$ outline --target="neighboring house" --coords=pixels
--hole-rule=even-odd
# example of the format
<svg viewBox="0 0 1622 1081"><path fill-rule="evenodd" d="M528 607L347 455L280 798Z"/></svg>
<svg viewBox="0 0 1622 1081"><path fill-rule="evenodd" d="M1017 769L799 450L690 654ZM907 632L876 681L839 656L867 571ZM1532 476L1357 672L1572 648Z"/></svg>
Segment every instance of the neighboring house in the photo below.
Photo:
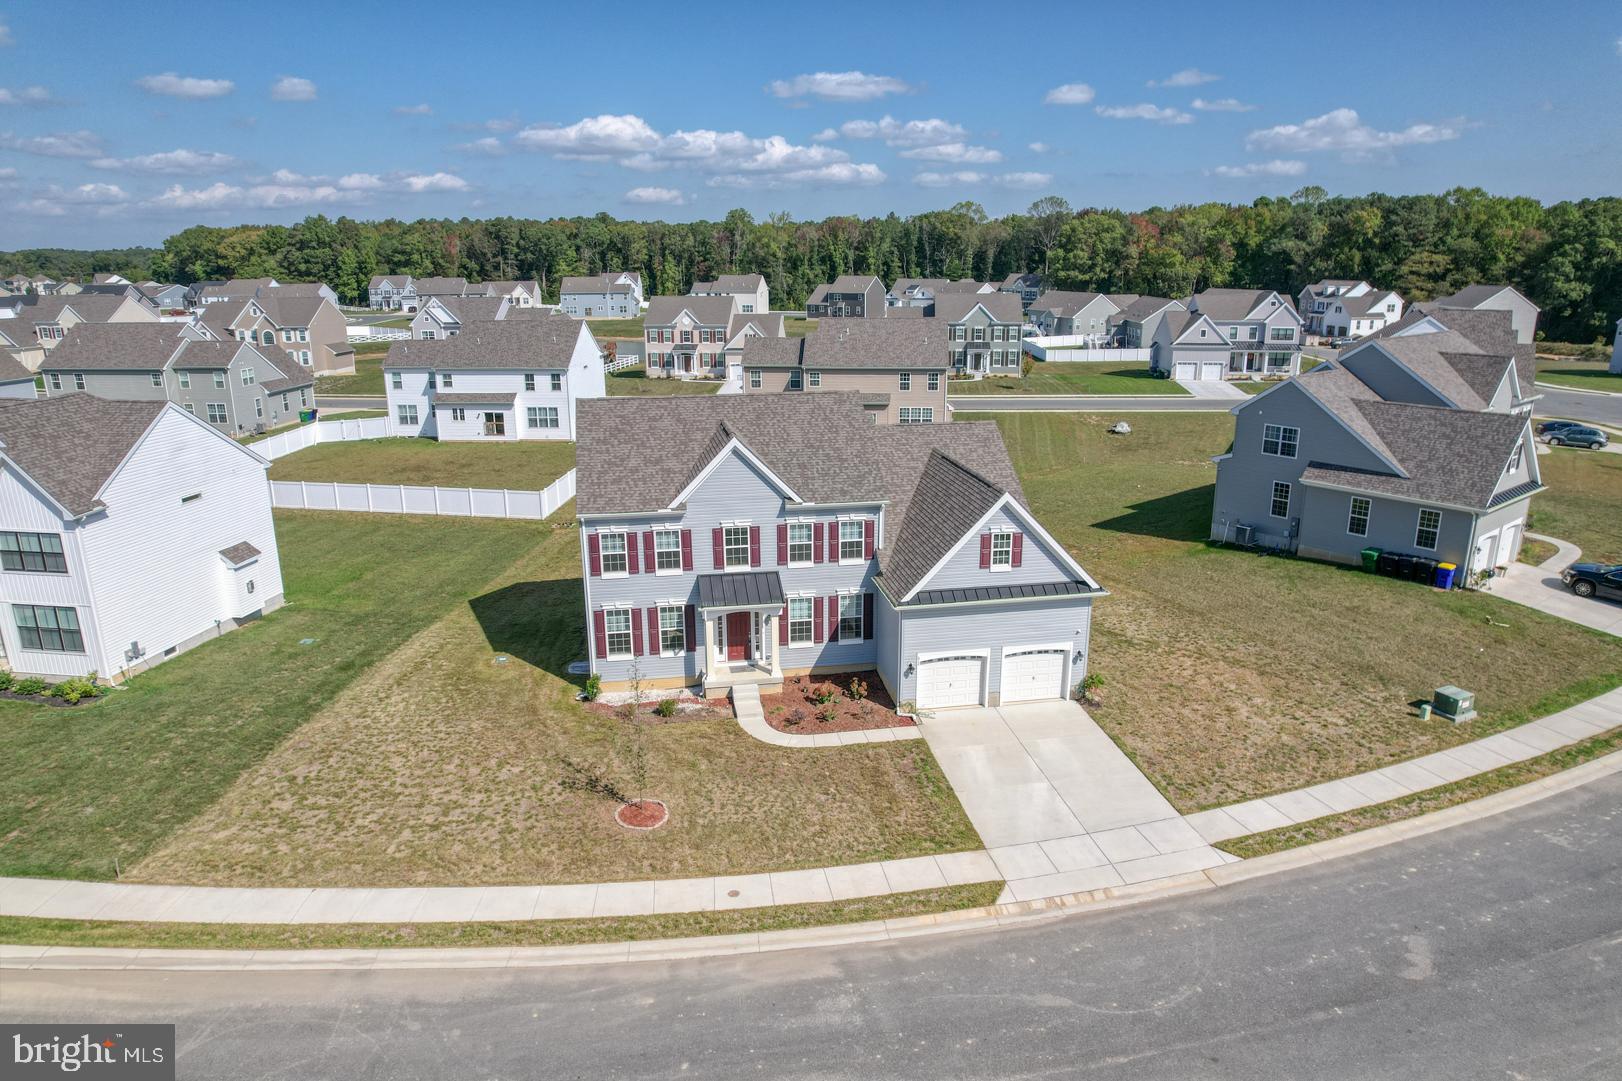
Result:
<svg viewBox="0 0 1622 1081"><path fill-rule="evenodd" d="M1225 380L1230 357L1229 343L1223 330L1207 316L1187 311L1180 303L1177 308L1164 310L1156 322L1148 347L1150 351L1150 368L1180 381L1220 381Z"/></svg>
<svg viewBox="0 0 1622 1081"><path fill-rule="evenodd" d="M1161 322L1169 312L1186 312L1186 308L1180 301L1152 296L1140 296L1120 311L1114 320L1113 338L1119 347L1132 349L1149 348L1155 339Z"/></svg>
<svg viewBox="0 0 1622 1081"><path fill-rule="evenodd" d="M186 309L189 305L190 291L188 287L176 284L164 284L153 282L144 282L136 287L151 304L160 311L177 311Z"/></svg>
<svg viewBox="0 0 1622 1081"><path fill-rule="evenodd" d="M396 275L376 275L371 278L368 288L368 307L377 310L414 310L417 302L417 291L411 274Z"/></svg>
<svg viewBox="0 0 1622 1081"><path fill-rule="evenodd" d="M512 303L506 296L494 297L470 297L436 296L423 299L411 323L411 337L420 340L430 340L446 338L459 333L465 324L491 322L503 319Z"/></svg>
<svg viewBox="0 0 1622 1081"><path fill-rule="evenodd" d="M313 376L272 347L257 346L245 340L215 339L206 327L169 323L144 325L86 324L75 328L60 347L47 357L41 371L47 397L54 398L85 392L105 400L170 401L229 435L246 435L290 423L313 402Z"/></svg>
<svg viewBox="0 0 1622 1081"><path fill-rule="evenodd" d="M779 392L859 392L873 422L888 424L924 424L950 421L946 393L952 345L948 338L948 324L932 319L904 320L883 319L833 324L800 338L751 338L742 350L742 380L746 396Z"/></svg>
<svg viewBox="0 0 1622 1081"><path fill-rule="evenodd" d="M414 280L416 296L419 302L430 297L463 296L484 296L491 295L491 291L484 285L471 285L464 276L452 277L427 277Z"/></svg>
<svg viewBox="0 0 1622 1081"><path fill-rule="evenodd" d="M207 286L199 293L199 303L204 305L224 300L233 300L246 298L267 299L286 299L291 298L324 300L336 307L339 302L337 294L327 284L316 282L281 283L272 278L236 279Z"/></svg>
<svg viewBox="0 0 1622 1081"><path fill-rule="evenodd" d="M1529 345L1535 341L1536 329L1540 309L1520 292L1509 285L1478 285L1467 286L1452 295L1414 305L1422 311L1428 312L1440 309L1503 310L1510 312L1517 340L1520 344Z"/></svg>
<svg viewBox="0 0 1622 1081"><path fill-rule="evenodd" d="M188 286L188 307L200 307L203 303L203 297L205 293L210 293L211 287L222 286L226 283L221 280L200 280Z"/></svg>
<svg viewBox="0 0 1622 1081"><path fill-rule="evenodd" d="M998 287L998 291L1016 294L1020 299L1022 308L1027 309L1034 303L1041 294L1043 285L1042 275L1035 273L1017 273L1008 275Z"/></svg>
<svg viewBox="0 0 1622 1081"><path fill-rule="evenodd" d="M561 284L559 310L568 315L578 318L629 317L641 314L644 299L642 278L639 272L606 272L601 274L586 276L565 276Z"/></svg>
<svg viewBox="0 0 1622 1081"><path fill-rule="evenodd" d="M489 291L489 296L507 298L514 308L530 308L542 306L541 291L537 281L527 281L494 281L483 283L483 287Z"/></svg>
<svg viewBox="0 0 1622 1081"><path fill-rule="evenodd" d="M198 283L197 300L198 304L205 305L225 300L232 300L258 296L262 290L276 287L280 284L272 277L248 279L233 279L221 282Z"/></svg>
<svg viewBox="0 0 1622 1081"><path fill-rule="evenodd" d="M1025 500L997 427L989 422L902 427L870 425L860 393L595 400L582 405L577 494L589 664L606 689L694 686L708 696L751 684L770 691L794 675L873 670L894 701L926 710L1069 698L1087 673L1092 600L1106 594L1037 520ZM622 452L627 431L658 452L626 471Z"/></svg>
<svg viewBox="0 0 1622 1081"><path fill-rule="evenodd" d="M1206 316L1217 326L1229 343L1229 355L1225 378L1233 380L1249 380L1293 375L1298 370L1304 323L1292 303L1273 290L1209 289L1185 299L1184 303L1189 312ZM1208 378L1202 365L1200 379Z"/></svg>
<svg viewBox="0 0 1622 1081"><path fill-rule="evenodd" d="M1112 333L1116 317L1138 298L1138 294L1108 294L1050 290L1040 295L1029 307L1027 317L1046 336L1106 336Z"/></svg>
<svg viewBox="0 0 1622 1081"><path fill-rule="evenodd" d="M948 294L980 294L996 292L989 284L971 280L931 279L902 278L897 280L886 294L886 306L891 309L914 307L924 309L927 314L932 314L937 297Z"/></svg>
<svg viewBox="0 0 1622 1081"><path fill-rule="evenodd" d="M87 295L62 297L33 295L6 299L0 306L0 332L14 344L11 348L14 357L26 365L37 369L44 356L60 342L72 327L84 323L159 322L157 311L144 301L127 296Z"/></svg>
<svg viewBox="0 0 1622 1081"><path fill-rule="evenodd" d="M31 400L37 397L35 375L19 361L4 353L0 353L0 399L24 399Z"/></svg>
<svg viewBox="0 0 1622 1081"><path fill-rule="evenodd" d="M0 636L6 664L18 674L54 680L94 674L112 680L140 671L281 606L283 589L265 458L168 402L110 401L81 393L60 399L0 402Z"/></svg>
<svg viewBox="0 0 1622 1081"><path fill-rule="evenodd" d="M477 323L451 338L433 341L399 341L391 345L383 365L390 434L401 436L427 436L444 441L459 440L576 439L576 410L581 399L602 398L607 391L601 353L586 323L571 317L532 309L533 314L521 319ZM509 487L532 487L516 477Z"/></svg>
<svg viewBox="0 0 1622 1081"><path fill-rule="evenodd" d="M103 272L93 274L92 280L92 284L103 284L126 285L133 284L127 278L115 273Z"/></svg>
<svg viewBox="0 0 1622 1081"><path fill-rule="evenodd" d="M1021 375L1023 355L1021 333L1024 317L1017 297L1010 293L947 292L934 299L934 320L945 325L951 363L955 371L979 377L986 375Z"/></svg>
<svg viewBox="0 0 1622 1081"><path fill-rule="evenodd" d="M1325 279L1301 289L1297 303L1298 313L1303 317L1305 333L1328 337L1363 337L1399 320L1404 312L1404 302L1398 294L1389 290L1379 290L1363 280Z"/></svg>
<svg viewBox="0 0 1622 1081"><path fill-rule="evenodd" d="M745 314L763 314L770 311L769 286L761 274L723 274L711 281L695 282L689 295L696 296L734 296L738 302L738 311Z"/></svg>
<svg viewBox="0 0 1622 1081"><path fill-rule="evenodd" d="M832 284L818 285L808 299L806 307L808 318L876 318L882 316L886 307L887 289L878 278L870 275L841 275Z"/></svg>
<svg viewBox="0 0 1622 1081"><path fill-rule="evenodd" d="M1530 498L1542 488L1529 416L1390 401L1356 374L1335 362L1326 362L1250 398L1233 410L1236 419L1233 449L1219 458L1211 531L1211 539L1293 551L1306 557L1357 565L1364 547L1429 558L1460 567L1461 577L1514 563L1524 534Z"/></svg>
<svg viewBox="0 0 1622 1081"><path fill-rule="evenodd" d="M256 300L264 314L276 327L276 343L292 361L318 375L354 373L354 352L347 339L347 321L334 302L323 295L304 293L288 293L288 288L273 291Z"/></svg>
<svg viewBox="0 0 1622 1081"><path fill-rule="evenodd" d="M1622 318L1619 317L1613 341L1613 349L1608 369L1609 373L1622 375Z"/></svg>
<svg viewBox="0 0 1622 1081"><path fill-rule="evenodd" d="M1528 415L1541 395L1536 389L1536 359L1533 346L1517 342L1510 312L1499 309L1446 309L1429 314L1415 310L1398 323L1341 352L1338 363L1374 388L1385 399L1456 408Z"/></svg>
<svg viewBox="0 0 1622 1081"><path fill-rule="evenodd" d="M721 377L725 376L727 343L731 340L731 322L739 307L737 298L730 294L705 294L684 296L656 296L650 299L643 318L646 370L649 375L685 378L696 376Z"/></svg>

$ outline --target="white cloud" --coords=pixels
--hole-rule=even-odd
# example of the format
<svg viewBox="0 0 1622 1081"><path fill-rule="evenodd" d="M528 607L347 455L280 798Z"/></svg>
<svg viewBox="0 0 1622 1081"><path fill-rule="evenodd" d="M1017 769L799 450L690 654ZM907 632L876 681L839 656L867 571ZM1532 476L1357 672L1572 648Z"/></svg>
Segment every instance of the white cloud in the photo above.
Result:
<svg viewBox="0 0 1622 1081"><path fill-rule="evenodd" d="M271 98L276 101L293 102L304 102L317 100L317 87L310 79L293 76L282 76L272 85Z"/></svg>
<svg viewBox="0 0 1622 1081"><path fill-rule="evenodd" d="M900 151L899 156L909 159L944 163L981 164L995 163L1003 160L1003 155L995 149L968 145L958 142L911 149Z"/></svg>
<svg viewBox="0 0 1622 1081"><path fill-rule="evenodd" d="M1200 111L1223 112L1244 112L1253 111L1259 107L1257 105L1244 103L1234 98L1208 99L1196 97L1191 103L1193 108Z"/></svg>
<svg viewBox="0 0 1622 1081"><path fill-rule="evenodd" d="M18 204L16 209L30 214L57 217L67 215L70 211L103 214L128 202L129 195L117 185L100 183L88 183L72 188L64 189L54 185L34 198Z"/></svg>
<svg viewBox="0 0 1622 1081"><path fill-rule="evenodd" d="M1052 174L1037 172L1013 172L993 175L971 170L942 172L923 172L913 176L914 183L921 187L938 188L975 185L987 183L996 187L1020 190L1029 190L1045 187L1052 182Z"/></svg>
<svg viewBox="0 0 1622 1081"><path fill-rule="evenodd" d="M766 89L777 98L797 98L809 96L832 101L870 101L889 95L910 93L915 88L895 77L873 75L858 71L837 72L821 72L798 75L791 79L773 81Z"/></svg>
<svg viewBox="0 0 1622 1081"><path fill-rule="evenodd" d="M409 116L424 116L432 114L432 107L425 103L418 103L420 104L405 106L398 106L394 107L393 111L396 115Z"/></svg>
<svg viewBox="0 0 1622 1081"><path fill-rule="evenodd" d="M14 39L8 24L4 20L0 20L0 46L9 46L14 44Z"/></svg>
<svg viewBox="0 0 1622 1081"><path fill-rule="evenodd" d="M1228 178L1245 178L1262 176L1283 177L1300 176L1306 172L1307 166L1304 161L1296 160L1274 159L1269 161L1248 163L1237 166L1219 166L1212 170L1213 175Z"/></svg>
<svg viewBox="0 0 1622 1081"><path fill-rule="evenodd" d="M886 114L880 121L854 120L841 125L839 132L847 138L856 139L881 138L888 145L894 147L914 147L931 146L964 139L968 133L962 126L937 118L901 122Z"/></svg>
<svg viewBox="0 0 1622 1081"><path fill-rule="evenodd" d="M1048 144L1039 141L1028 144L1028 149L1032 152L1038 154L1045 154L1051 149Z"/></svg>
<svg viewBox="0 0 1622 1081"><path fill-rule="evenodd" d="M984 173L966 170L950 172L921 172L914 177L914 183L921 187L938 188L959 185L970 185L982 183L987 179Z"/></svg>
<svg viewBox="0 0 1622 1081"><path fill-rule="evenodd" d="M1044 103L1054 105L1083 105L1091 103L1096 95L1094 88L1084 82L1059 85L1049 90L1044 97Z"/></svg>
<svg viewBox="0 0 1622 1081"><path fill-rule="evenodd" d="M811 138L813 142L826 142L833 141L839 138L839 132L835 129L830 127L822 130L812 135Z"/></svg>
<svg viewBox="0 0 1622 1081"><path fill-rule="evenodd" d="M1053 179L1052 174L1041 172L1012 172L1002 174L995 178L994 182L997 186L1016 189L1037 189L1049 186Z"/></svg>
<svg viewBox="0 0 1622 1081"><path fill-rule="evenodd" d="M1205 72L1197 68L1188 68L1179 71L1161 80L1149 80L1145 85L1149 87L1174 88L1183 88L1201 85L1219 80L1220 76Z"/></svg>
<svg viewBox="0 0 1622 1081"><path fill-rule="evenodd" d="M502 156L508 152L508 146L499 139L493 136L486 136L467 143L457 144L456 149L466 153L488 156Z"/></svg>
<svg viewBox="0 0 1622 1081"><path fill-rule="evenodd" d="M44 106L62 104L44 86L32 85L14 90L0 86L0 106Z"/></svg>
<svg viewBox="0 0 1622 1081"><path fill-rule="evenodd" d="M521 147L549 152L561 157L573 159L599 160L651 151L660 145L661 136L640 117L631 114L619 115L605 114L586 118L571 125L560 127L527 127L514 137L514 142Z"/></svg>
<svg viewBox="0 0 1622 1081"><path fill-rule="evenodd" d="M135 81L137 86L152 94L197 100L220 97L231 93L236 85L230 80L182 76L172 71L161 74L144 76Z"/></svg>
<svg viewBox="0 0 1622 1081"><path fill-rule="evenodd" d="M1615 50L1618 56L1622 58L1622 36L1619 36L1614 43ZM0 25L0 34L4 33L4 27ZM0 43L10 43L7 41L0 41Z"/></svg>
<svg viewBox="0 0 1622 1081"><path fill-rule="evenodd" d="M722 174L711 177L708 182L709 186L742 189L779 188L793 185L820 186L870 186L882 183L888 177L877 165L866 163L837 162L826 165L796 169L774 174Z"/></svg>
<svg viewBox="0 0 1622 1081"><path fill-rule="evenodd" d="M352 173L339 178L336 183L339 188L348 191L370 191L382 189L386 184L377 174L363 173ZM276 179L284 181L298 182L304 179L283 170L276 173Z"/></svg>
<svg viewBox="0 0 1622 1081"><path fill-rule="evenodd" d="M457 175L441 171L429 174L419 174L400 176L394 182L400 184L406 192L415 193L463 191L469 190L470 186L467 181Z"/></svg>
<svg viewBox="0 0 1622 1081"><path fill-rule="evenodd" d="M103 156L103 150L100 137L87 129L32 137L18 137L9 132L0 132L0 148L41 156L65 158L91 158Z"/></svg>
<svg viewBox="0 0 1622 1081"><path fill-rule="evenodd" d="M167 152L161 152L127 158L102 157L88 162L94 168L159 174L196 175L226 171L240 164L234 157L220 152L191 150L182 148Z"/></svg>
<svg viewBox="0 0 1622 1081"><path fill-rule="evenodd" d="M1337 151L1350 161L1391 160L1396 148L1450 141L1460 137L1465 123L1461 120L1414 124L1400 130L1380 131L1363 122L1354 109L1341 108L1297 124L1286 124L1252 132L1246 139L1246 149L1292 153Z"/></svg>
<svg viewBox="0 0 1622 1081"><path fill-rule="evenodd" d="M0 168L0 181L4 181L15 180L19 175L18 169L12 167Z"/></svg>
<svg viewBox="0 0 1622 1081"><path fill-rule="evenodd" d="M160 210L206 210L273 209L306 205L355 203L367 198L364 192L341 190L332 184L300 184L272 183L240 186L218 182L206 188L190 189L175 184L146 204Z"/></svg>
<svg viewBox="0 0 1622 1081"><path fill-rule="evenodd" d="M1169 107L1161 107L1146 103L1129 106L1099 106L1094 110L1099 116L1115 119L1139 119L1173 125L1182 125L1192 123L1195 119L1191 114Z"/></svg>
<svg viewBox="0 0 1622 1081"><path fill-rule="evenodd" d="M623 199L626 203L645 205L657 205L680 206L685 204L686 200L682 192L676 189L653 186L642 186L631 189L624 194Z"/></svg>

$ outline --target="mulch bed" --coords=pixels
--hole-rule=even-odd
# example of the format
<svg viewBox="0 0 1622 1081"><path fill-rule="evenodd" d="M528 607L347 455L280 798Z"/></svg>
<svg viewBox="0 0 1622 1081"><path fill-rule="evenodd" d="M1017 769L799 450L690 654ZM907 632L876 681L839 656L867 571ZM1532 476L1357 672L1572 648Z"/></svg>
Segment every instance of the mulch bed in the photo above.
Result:
<svg viewBox="0 0 1622 1081"><path fill-rule="evenodd" d="M875 670L813 677L801 676L785 680L782 694L762 694L762 704L768 724L780 731L793 734L816 734L915 726L915 720L897 715L894 704ZM865 700L851 697L849 691L856 681L864 682L868 691ZM825 704L817 702L815 694L828 687L836 691L832 702ZM823 719L830 708L834 711L832 718Z"/></svg>
<svg viewBox="0 0 1622 1081"><path fill-rule="evenodd" d="M634 802L622 804L615 810L615 819L622 826L636 830L651 830L662 826L669 818L668 809L662 801L646 798Z"/></svg>
<svg viewBox="0 0 1622 1081"><path fill-rule="evenodd" d="M678 711L670 717L663 717L654 712L657 701L639 703L635 715L636 724L659 725L695 720L708 720L734 716L730 700L726 698L704 699L686 697L678 699ZM598 715L622 719L623 705L614 705L598 701L584 704L587 711Z"/></svg>
<svg viewBox="0 0 1622 1081"><path fill-rule="evenodd" d="M105 697L104 693L93 697L89 696L82 698L77 702L69 702L64 699L48 695L31 695L15 693L9 690L0 691L0 698L59 707L73 707L88 706L100 701Z"/></svg>

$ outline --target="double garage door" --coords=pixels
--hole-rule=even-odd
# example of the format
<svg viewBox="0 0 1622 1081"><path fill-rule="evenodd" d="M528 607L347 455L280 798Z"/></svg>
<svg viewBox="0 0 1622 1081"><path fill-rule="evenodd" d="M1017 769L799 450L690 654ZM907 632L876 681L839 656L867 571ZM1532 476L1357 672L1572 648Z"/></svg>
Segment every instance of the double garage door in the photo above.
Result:
<svg viewBox="0 0 1622 1081"><path fill-rule="evenodd" d="M1174 367L1174 379L1186 381L1221 381L1224 377L1222 361L1206 362L1189 362L1177 362Z"/></svg>
<svg viewBox="0 0 1622 1081"><path fill-rule="evenodd" d="M981 705L987 657L967 655L935 658L918 663L917 705L923 710ZM1030 649L1005 653L1002 658L1000 700L1003 704L1065 697L1064 678L1065 649Z"/></svg>

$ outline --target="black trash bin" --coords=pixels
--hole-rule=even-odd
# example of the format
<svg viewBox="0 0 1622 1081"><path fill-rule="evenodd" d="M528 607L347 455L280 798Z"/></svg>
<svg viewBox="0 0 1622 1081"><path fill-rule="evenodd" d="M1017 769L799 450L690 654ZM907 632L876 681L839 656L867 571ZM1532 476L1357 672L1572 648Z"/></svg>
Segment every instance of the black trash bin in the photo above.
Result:
<svg viewBox="0 0 1622 1081"><path fill-rule="evenodd" d="M1405 580L1412 580L1414 571L1414 557L1409 554L1398 554L1395 577Z"/></svg>
<svg viewBox="0 0 1622 1081"><path fill-rule="evenodd" d="M1376 569L1378 574L1389 577L1395 575L1397 566L1398 554L1391 551L1382 551L1378 556Z"/></svg>
<svg viewBox="0 0 1622 1081"><path fill-rule="evenodd" d="M1433 581L1439 561L1429 557L1415 556L1411 580L1425 584L1429 584Z"/></svg>

